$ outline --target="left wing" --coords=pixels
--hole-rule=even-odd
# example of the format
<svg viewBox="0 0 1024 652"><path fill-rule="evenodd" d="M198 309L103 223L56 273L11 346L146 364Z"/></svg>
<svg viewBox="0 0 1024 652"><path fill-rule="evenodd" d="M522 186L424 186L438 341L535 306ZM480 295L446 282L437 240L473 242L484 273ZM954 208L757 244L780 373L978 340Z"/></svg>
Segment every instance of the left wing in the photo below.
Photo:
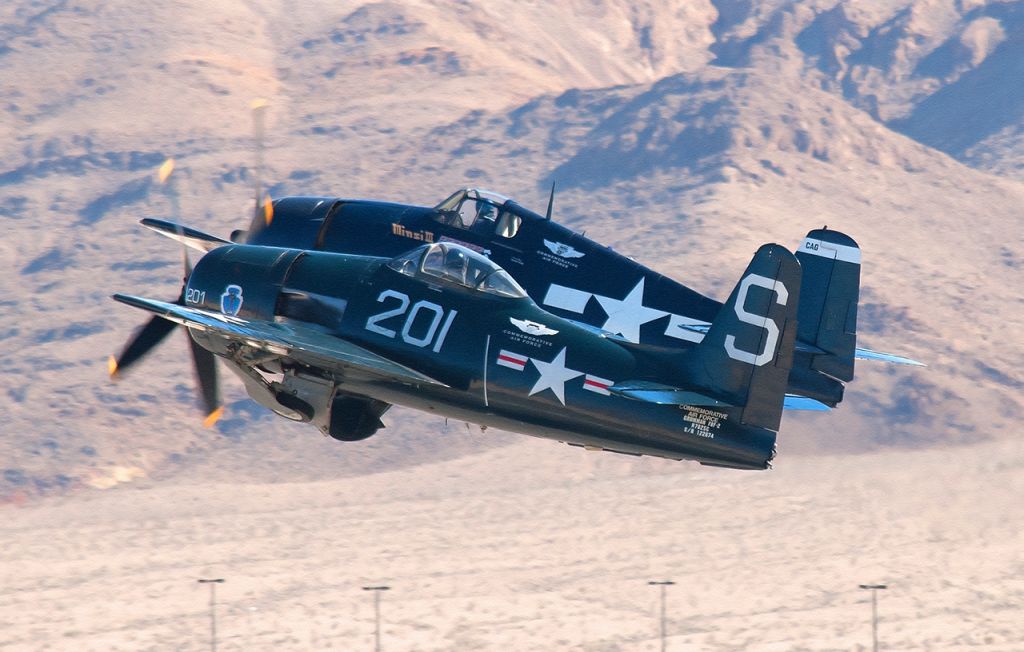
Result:
<svg viewBox="0 0 1024 652"><path fill-rule="evenodd" d="M179 225L175 223L152 218L144 218L139 222L144 226L194 249L201 251L205 253L223 245L232 244L230 242L190 227Z"/></svg>
<svg viewBox="0 0 1024 652"><path fill-rule="evenodd" d="M343 339L293 323L286 324L259 320L249 320L204 310L129 295L115 294L113 299L131 306L152 312L167 320L195 329L213 332L220 336L313 366L340 371L354 369L376 376L407 383L448 387L444 383Z"/></svg>

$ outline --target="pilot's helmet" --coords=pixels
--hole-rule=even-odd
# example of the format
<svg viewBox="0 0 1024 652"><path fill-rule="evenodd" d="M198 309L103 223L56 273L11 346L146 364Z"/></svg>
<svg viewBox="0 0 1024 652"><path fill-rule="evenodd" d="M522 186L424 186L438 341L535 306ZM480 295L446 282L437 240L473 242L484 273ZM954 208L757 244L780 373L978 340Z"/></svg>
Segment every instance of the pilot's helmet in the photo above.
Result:
<svg viewBox="0 0 1024 652"><path fill-rule="evenodd" d="M487 201L483 200L477 200L477 217L480 218L492 220L496 218L496 210L494 205Z"/></svg>
<svg viewBox="0 0 1024 652"><path fill-rule="evenodd" d="M445 269L449 272L456 272L460 274L464 271L467 263L467 258L464 252L457 248L449 248L447 251L445 261Z"/></svg>

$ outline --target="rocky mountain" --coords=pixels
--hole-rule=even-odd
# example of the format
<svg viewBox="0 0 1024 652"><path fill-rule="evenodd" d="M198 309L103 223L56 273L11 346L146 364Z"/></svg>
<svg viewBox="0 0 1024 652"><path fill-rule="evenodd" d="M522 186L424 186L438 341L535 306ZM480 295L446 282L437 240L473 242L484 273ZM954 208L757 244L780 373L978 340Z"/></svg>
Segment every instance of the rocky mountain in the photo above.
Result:
<svg viewBox="0 0 1024 652"><path fill-rule="evenodd" d="M229 416L213 431L199 427L183 340L170 341L120 384L107 383L104 362L143 318L108 299L115 290L171 297L180 285L180 255L170 242L137 227L139 217L171 215L172 198L153 173L166 156L177 159L173 188L185 222L224 235L246 222L254 174L248 105L257 96L269 100L266 178L273 194L332 194L433 204L461 185L484 185L541 208L549 183L557 180L556 219L708 294L724 296L759 242L776 241L793 247L807 230L826 224L855 236L865 253L860 342L928 361L926 371L862 364L841 408L831 414L786 416L780 441L781 465L793 451L859 451L878 446L924 446L1020 435L1024 316L1024 138L1024 2L954 0L850 1L725 0L701 2L580 0L557 4L502 0L481 5L437 1L289 3L274 0L116 5L89 0L13 1L0 10L0 214L5 228L0 253L8 263L0 287L0 379L4 396L0 496L46 493L84 485L103 487L143 476L302 479L361 473L450 457L510 441L511 434L485 435L399 409L388 414L389 429L363 443L343 446L260 410L228 379Z"/></svg>

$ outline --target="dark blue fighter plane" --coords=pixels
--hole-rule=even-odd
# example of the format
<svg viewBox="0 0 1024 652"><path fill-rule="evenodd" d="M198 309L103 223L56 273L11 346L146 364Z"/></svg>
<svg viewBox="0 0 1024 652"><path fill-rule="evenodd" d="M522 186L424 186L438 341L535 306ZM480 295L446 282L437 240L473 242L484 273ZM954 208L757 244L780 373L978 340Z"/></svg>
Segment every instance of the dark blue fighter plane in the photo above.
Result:
<svg viewBox="0 0 1024 652"><path fill-rule="evenodd" d="M201 386L211 381L203 372L216 356L242 379L251 397L283 417L314 424L326 434L341 440L363 440L383 426L380 417L392 404L595 449L695 460L703 464L742 469L765 469L773 458L795 346L801 291L801 269L796 257L780 245L764 245L756 254L727 301L688 347L654 347L553 314L535 303L523 287L494 260L463 245L422 233L424 243L391 257L345 254L258 244L218 243L192 269L176 303L118 294L116 300L153 313L158 321L186 326L195 346ZM197 232L180 230L180 239L197 238ZM571 261L565 249L550 254ZM509 256L527 254L510 248Z"/></svg>

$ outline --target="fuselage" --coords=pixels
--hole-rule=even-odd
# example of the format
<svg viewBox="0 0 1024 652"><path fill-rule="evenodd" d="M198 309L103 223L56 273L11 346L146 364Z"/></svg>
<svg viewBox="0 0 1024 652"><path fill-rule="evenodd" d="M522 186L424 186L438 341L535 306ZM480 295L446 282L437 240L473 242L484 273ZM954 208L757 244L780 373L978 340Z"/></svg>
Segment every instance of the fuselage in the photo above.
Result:
<svg viewBox="0 0 1024 652"><path fill-rule="evenodd" d="M216 312L237 307L237 317L277 322L280 326L308 329L352 343L439 381L435 386L351 373L327 363L314 368L296 364L287 371L329 378L334 390L367 397L444 416L579 445L632 454L648 454L740 468L765 469L774 452L775 432L744 426L731 419L733 409L659 405L617 396L608 389L621 380L643 380L678 383L669 366L659 365L608 337L540 308L530 297L487 292L442 278L404 272L382 258L235 245L213 250L197 264L184 294L188 305ZM195 339L218 355L237 358L238 351L219 339L198 334Z"/></svg>

